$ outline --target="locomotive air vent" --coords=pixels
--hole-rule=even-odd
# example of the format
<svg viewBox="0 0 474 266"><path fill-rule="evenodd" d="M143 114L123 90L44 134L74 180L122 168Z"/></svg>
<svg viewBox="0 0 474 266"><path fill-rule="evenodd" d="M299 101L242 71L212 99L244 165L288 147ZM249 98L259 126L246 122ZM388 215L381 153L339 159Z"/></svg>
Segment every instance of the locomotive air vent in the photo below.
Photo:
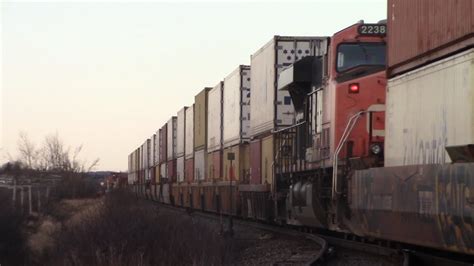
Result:
<svg viewBox="0 0 474 266"><path fill-rule="evenodd" d="M297 112L302 112L304 109L304 105L307 94L311 92L312 87L318 88L322 85L323 69L323 59L319 56L307 56L305 57L286 68L280 73L278 81L278 90L289 91L294 107Z"/></svg>

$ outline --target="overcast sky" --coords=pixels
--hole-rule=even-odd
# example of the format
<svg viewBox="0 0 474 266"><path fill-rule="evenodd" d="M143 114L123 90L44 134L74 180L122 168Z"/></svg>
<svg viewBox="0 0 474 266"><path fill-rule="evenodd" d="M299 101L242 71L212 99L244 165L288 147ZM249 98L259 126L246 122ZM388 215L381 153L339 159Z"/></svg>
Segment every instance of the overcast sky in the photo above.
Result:
<svg viewBox="0 0 474 266"><path fill-rule="evenodd" d="M362 19L370 23L386 18L386 0L351 1L328 0L307 2L256 3L227 1L223 3L212 2L176 3L154 2L133 3L129 2L98 2L0 3L1 27L0 116L1 120L0 141L0 162L5 162L7 152L14 156L19 132L26 132L33 141L40 143L45 135L57 133L70 146L84 145L83 158L91 161L99 156L100 162L97 170L127 170L127 155L141 144L183 106L192 104L195 96L203 87L215 85L240 64L250 64L250 55L276 35L327 36Z"/></svg>

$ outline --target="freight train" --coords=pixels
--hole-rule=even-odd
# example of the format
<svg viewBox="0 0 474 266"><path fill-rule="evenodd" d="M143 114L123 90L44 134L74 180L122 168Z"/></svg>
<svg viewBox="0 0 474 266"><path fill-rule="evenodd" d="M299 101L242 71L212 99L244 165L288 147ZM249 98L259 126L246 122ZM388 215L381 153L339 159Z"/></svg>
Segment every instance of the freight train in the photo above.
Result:
<svg viewBox="0 0 474 266"><path fill-rule="evenodd" d="M129 182L139 195L158 201L199 210L282 224L317 228L351 234L370 239L382 239L464 254L474 255L474 63L474 39L472 30L458 31L452 39L442 40L419 53L409 54L407 48L418 45L424 40L406 40L398 36L390 36L390 31L398 32L409 28L405 21L423 19L452 21L452 15L447 13L442 18L438 13L415 6L418 16L409 11L410 1L389 1L389 21L370 24L361 21L336 33L331 37L289 37L277 36L252 55L250 67L242 65L212 88L205 88L197 95L192 106L183 108L142 145L129 155ZM472 5L460 0L453 8L471 10L468 15L472 17ZM458 20L448 27L465 29L465 23ZM386 54L398 56L393 64L388 57L388 72ZM445 29L439 25L426 30L434 32ZM434 34L425 34L419 38L428 38Z"/></svg>

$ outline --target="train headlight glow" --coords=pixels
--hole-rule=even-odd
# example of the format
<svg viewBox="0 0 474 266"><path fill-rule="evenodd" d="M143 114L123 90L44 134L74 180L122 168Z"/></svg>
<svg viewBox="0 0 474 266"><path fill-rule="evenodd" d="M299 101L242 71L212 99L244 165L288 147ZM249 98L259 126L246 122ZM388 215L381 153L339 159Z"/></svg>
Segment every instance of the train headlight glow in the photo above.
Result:
<svg viewBox="0 0 474 266"><path fill-rule="evenodd" d="M379 155L382 151L382 148L380 144L372 144L370 147L371 152L375 155Z"/></svg>

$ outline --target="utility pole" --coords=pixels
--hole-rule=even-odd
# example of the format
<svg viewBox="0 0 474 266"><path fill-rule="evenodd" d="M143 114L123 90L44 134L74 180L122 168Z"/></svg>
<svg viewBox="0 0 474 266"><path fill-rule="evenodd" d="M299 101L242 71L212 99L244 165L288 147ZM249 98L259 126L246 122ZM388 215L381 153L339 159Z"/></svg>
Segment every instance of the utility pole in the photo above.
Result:
<svg viewBox="0 0 474 266"><path fill-rule="evenodd" d="M229 225L228 232L231 237L234 233L233 230L233 212L234 214L232 191L232 182L234 173L233 168L233 160L235 160L235 155L233 152L229 152L227 156L227 158L230 162L229 175L229 187L230 191L229 196L230 194L230 201L229 199L230 205Z"/></svg>

